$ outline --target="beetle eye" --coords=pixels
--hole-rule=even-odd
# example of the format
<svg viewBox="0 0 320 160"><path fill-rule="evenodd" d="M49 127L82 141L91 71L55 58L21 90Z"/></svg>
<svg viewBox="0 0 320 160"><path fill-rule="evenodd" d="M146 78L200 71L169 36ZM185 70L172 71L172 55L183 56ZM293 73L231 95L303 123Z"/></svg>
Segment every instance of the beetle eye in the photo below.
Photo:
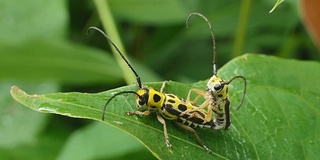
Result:
<svg viewBox="0 0 320 160"><path fill-rule="evenodd" d="M221 84L216 84L214 87L215 90L217 91L221 90L222 86Z"/></svg>
<svg viewBox="0 0 320 160"><path fill-rule="evenodd" d="M140 97L138 103L140 105L144 105L145 103L145 101L143 97Z"/></svg>

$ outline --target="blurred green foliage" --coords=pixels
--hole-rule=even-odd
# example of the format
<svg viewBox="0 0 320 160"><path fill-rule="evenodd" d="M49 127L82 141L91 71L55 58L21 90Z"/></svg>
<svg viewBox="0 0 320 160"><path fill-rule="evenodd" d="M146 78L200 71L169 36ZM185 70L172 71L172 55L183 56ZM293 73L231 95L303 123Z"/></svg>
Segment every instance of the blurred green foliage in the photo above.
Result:
<svg viewBox="0 0 320 160"><path fill-rule="evenodd" d="M97 34L85 34L88 26L96 26L103 29L94 1L34 0L24 1L20 0L10 1L0 0L0 7L0 95L1 108L0 115L0 159L54 159L68 156L69 145L85 132L99 133L99 138L104 132L106 136L119 135L119 144L134 146L121 152L105 152L105 154L81 158L86 159L104 158L113 159L137 157L149 158L153 156L141 145L137 142L120 137L124 134L105 125L98 127L97 122L37 113L19 105L9 96L9 90L12 85L17 85L30 93L47 93L65 91L98 92L125 85L121 70L110 52L109 45L103 37ZM268 13L275 3L271 1L218 1L146 0L110 0L108 3L123 44L131 60L142 78L143 82L169 80L191 83L209 78L212 73L212 43L209 30L206 23L200 18L191 19L189 29L185 29L185 18L192 12L199 12L203 14L210 20L214 30L217 48L218 66L221 66L234 57L246 53L258 53L293 59L314 60L319 60L319 54L309 37L299 18L297 1L285 1L270 14ZM102 139L95 144L107 150L110 146L107 141ZM83 144L83 150L91 150L90 145Z"/></svg>

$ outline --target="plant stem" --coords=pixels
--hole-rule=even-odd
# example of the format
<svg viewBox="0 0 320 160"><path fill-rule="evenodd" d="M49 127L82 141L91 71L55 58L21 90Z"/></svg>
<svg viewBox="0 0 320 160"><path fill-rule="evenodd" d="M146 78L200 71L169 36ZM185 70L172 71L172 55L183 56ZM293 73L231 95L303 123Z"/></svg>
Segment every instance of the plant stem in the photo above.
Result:
<svg viewBox="0 0 320 160"><path fill-rule="evenodd" d="M233 55L231 56L235 57L240 56L245 51L243 51L245 39L247 23L248 23L249 16L251 8L251 0L243 0L241 5L240 12L239 20L237 29L236 33L235 42L233 49Z"/></svg>
<svg viewBox="0 0 320 160"><path fill-rule="evenodd" d="M98 14L100 18L105 31L112 40L117 46L124 56L125 54L126 56L126 52L121 41L115 22L110 11L109 5L108 4L106 0L94 0L94 2L96 6ZM114 55L123 73L123 75L127 84L132 84L135 80L135 78L128 66L123 60L117 52L113 47L111 47Z"/></svg>

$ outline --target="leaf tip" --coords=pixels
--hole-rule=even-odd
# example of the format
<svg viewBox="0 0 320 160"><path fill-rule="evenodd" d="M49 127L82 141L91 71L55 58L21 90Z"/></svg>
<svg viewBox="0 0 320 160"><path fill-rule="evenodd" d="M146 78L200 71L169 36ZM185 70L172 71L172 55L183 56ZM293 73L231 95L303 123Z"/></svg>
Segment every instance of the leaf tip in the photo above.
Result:
<svg viewBox="0 0 320 160"><path fill-rule="evenodd" d="M10 89L10 94L14 97L16 97L14 96L18 94L17 93L22 91L23 92L18 86L12 86Z"/></svg>
<svg viewBox="0 0 320 160"><path fill-rule="evenodd" d="M19 88L18 86L12 86L10 90L10 93L11 95L17 102L22 103L21 99L23 99L21 98L27 96L27 93Z"/></svg>

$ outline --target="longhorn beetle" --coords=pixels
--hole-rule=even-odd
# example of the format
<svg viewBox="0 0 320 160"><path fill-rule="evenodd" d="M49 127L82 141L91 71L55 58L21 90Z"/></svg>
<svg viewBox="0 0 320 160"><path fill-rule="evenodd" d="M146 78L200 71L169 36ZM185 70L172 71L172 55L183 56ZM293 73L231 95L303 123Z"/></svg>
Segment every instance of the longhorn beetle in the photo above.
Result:
<svg viewBox="0 0 320 160"><path fill-rule="evenodd" d="M207 113L208 113L205 118L205 122L212 122L212 113L216 114L215 115L215 119L213 121L214 125L213 129L220 129L225 128L226 131L231 124L230 117L230 102L228 94L228 86L233 80L238 79L243 79L244 85L243 95L239 105L234 109L238 110L243 103L246 92L246 86L247 86L245 77L241 76L236 76L232 78L228 81L225 81L217 76L216 57L216 51L215 40L213 30L209 21L206 17L199 13L191 13L188 17L186 21L186 26L188 29L190 18L195 15L200 17L204 19L207 23L211 32L211 34L213 45L213 75L207 83L205 92L199 89L192 89L189 91L187 100L189 100L192 92L194 92L198 95L192 103L197 103L197 101L202 95L206 100L197 108L192 108L195 110L201 110L208 106ZM185 114L191 114L192 118L192 110L186 110L179 115L182 116Z"/></svg>
<svg viewBox="0 0 320 160"><path fill-rule="evenodd" d="M193 128L199 127L200 128L210 128L214 129L216 127L212 120L206 121L204 120L208 113L205 109L199 109L197 105L188 100L184 100L173 94L167 93L163 93L166 83L166 81L164 81L159 92L156 89L142 85L139 75L137 73L115 44L113 42L103 31L95 27L91 27L87 30L95 30L101 33L111 44L113 46L135 75L137 82L139 88L138 91L124 91L114 94L106 103L103 108L102 115L102 121L104 121L105 113L107 107L111 100L118 96L122 94L132 94L136 95L136 103L139 110L136 111L126 112L127 115L136 115L147 116L152 112L156 112L157 118L159 122L163 125L163 129L165 140L167 147L171 148L172 146L169 140L166 125L165 119L174 121L177 124L184 129L193 133L199 143L207 152L212 152L209 148L205 146L203 141L200 138L197 133ZM185 111L189 111L182 115L180 114Z"/></svg>

